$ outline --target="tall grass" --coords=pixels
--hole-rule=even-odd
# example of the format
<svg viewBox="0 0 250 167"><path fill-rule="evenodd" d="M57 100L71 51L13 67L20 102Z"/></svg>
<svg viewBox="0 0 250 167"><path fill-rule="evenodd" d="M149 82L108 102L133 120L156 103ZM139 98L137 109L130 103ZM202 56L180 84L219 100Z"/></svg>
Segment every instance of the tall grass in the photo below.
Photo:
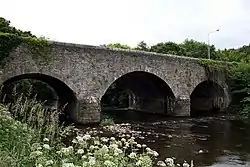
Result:
<svg viewBox="0 0 250 167"><path fill-rule="evenodd" d="M26 98L22 94L13 102L5 105L0 103L0 153L0 167L12 164L11 166L34 166L34 164L29 157L29 156L32 151L32 143L41 143L44 138L48 138L49 144L59 147L64 144L61 142L62 138L66 136L69 132L69 127L65 127L59 124L59 111L50 111L44 108L42 103L36 101L35 98L31 99Z"/></svg>

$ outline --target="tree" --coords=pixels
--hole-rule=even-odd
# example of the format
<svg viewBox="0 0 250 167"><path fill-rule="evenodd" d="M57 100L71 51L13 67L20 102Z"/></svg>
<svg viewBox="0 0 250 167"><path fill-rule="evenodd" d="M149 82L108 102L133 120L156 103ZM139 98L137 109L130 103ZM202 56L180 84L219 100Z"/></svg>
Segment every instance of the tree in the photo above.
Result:
<svg viewBox="0 0 250 167"><path fill-rule="evenodd" d="M245 45L237 49L238 51L246 53L249 55L250 55L250 44L246 45ZM250 57L249 58L250 60Z"/></svg>
<svg viewBox="0 0 250 167"><path fill-rule="evenodd" d="M112 43L105 46L109 48L114 48L127 49L131 49L131 47L130 46L118 43Z"/></svg>
<svg viewBox="0 0 250 167"><path fill-rule="evenodd" d="M0 32L3 33L14 34L18 36L25 37L34 37L36 36L32 35L30 31L24 31L14 28L16 27L10 26L10 21L7 20L1 17L0 18Z"/></svg>
<svg viewBox="0 0 250 167"><path fill-rule="evenodd" d="M242 52L238 50L232 49L225 49L223 50L218 50L216 54L216 60L225 61L234 62L238 62L249 63L250 61L249 53L248 55L246 52Z"/></svg>
<svg viewBox="0 0 250 167"><path fill-rule="evenodd" d="M160 42L162 43L159 43L155 45L153 45L150 49L151 52L154 52L168 54L172 54L182 56L183 56L187 53L185 53L185 49L179 45L173 42L164 42L166 43Z"/></svg>
<svg viewBox="0 0 250 167"><path fill-rule="evenodd" d="M134 49L137 50L149 51L150 49L146 42L142 41L138 43L136 48Z"/></svg>
<svg viewBox="0 0 250 167"><path fill-rule="evenodd" d="M188 40L190 39L186 39L182 44L180 44L184 49L185 47L186 56L190 57L201 58L207 58L208 54L207 56L208 50L208 45L206 43L193 40L194 39ZM210 47L211 59L215 59L216 55L216 53L214 45L213 45L211 46Z"/></svg>

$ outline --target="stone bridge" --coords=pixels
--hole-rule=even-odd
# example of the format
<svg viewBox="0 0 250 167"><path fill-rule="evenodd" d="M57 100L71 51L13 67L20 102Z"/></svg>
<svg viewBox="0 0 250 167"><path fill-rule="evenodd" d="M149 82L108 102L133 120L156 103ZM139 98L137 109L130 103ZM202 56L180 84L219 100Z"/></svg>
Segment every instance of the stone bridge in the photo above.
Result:
<svg viewBox="0 0 250 167"><path fill-rule="evenodd" d="M127 91L129 96L128 104L123 108L127 108L166 115L183 116L191 116L193 111L199 111L217 109L223 110L229 105L230 99L228 88L223 74L214 74L214 79L208 79L206 69L200 65L198 59L155 53L139 51L115 49L110 49L102 47L63 43L50 41L50 52L48 53L51 59L48 63L43 64L39 63L34 59L30 50L24 45L20 45L11 52L7 63L2 67L3 75L3 86L7 85L21 79L35 79L46 83L56 92L60 106L66 104L65 112L75 123L91 123L100 121L101 109L110 108L116 109L115 105L106 106L103 97L110 95L106 92L115 84L121 89Z"/></svg>

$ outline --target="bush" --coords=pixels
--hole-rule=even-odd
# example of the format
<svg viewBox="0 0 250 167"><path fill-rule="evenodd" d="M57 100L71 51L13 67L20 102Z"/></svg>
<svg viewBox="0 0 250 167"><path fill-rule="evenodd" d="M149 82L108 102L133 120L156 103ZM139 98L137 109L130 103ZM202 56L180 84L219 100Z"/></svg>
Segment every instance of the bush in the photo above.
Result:
<svg viewBox="0 0 250 167"><path fill-rule="evenodd" d="M229 81L233 97L232 108L234 112L242 117L247 118L249 118L250 116L250 64L242 63L236 63L232 65L229 70Z"/></svg>
<svg viewBox="0 0 250 167"><path fill-rule="evenodd" d="M114 125L115 123L113 119L111 118L105 118L103 119L102 119L100 124L101 126L105 126Z"/></svg>

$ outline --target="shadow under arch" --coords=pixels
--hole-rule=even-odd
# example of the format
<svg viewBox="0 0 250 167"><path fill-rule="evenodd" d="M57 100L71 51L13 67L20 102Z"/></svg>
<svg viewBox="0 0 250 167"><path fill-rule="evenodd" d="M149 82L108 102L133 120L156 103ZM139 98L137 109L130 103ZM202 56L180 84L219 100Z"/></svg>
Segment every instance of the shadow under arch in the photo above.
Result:
<svg viewBox="0 0 250 167"><path fill-rule="evenodd" d="M102 112L112 112L116 114L121 111L138 111L146 113L154 114L169 115L173 112L175 97L173 92L167 83L162 79L154 74L148 72L140 71L134 71L121 76L117 79L110 85L101 99L101 108ZM122 112L126 115L132 112Z"/></svg>
<svg viewBox="0 0 250 167"><path fill-rule="evenodd" d="M191 103L190 112L191 112L190 115L194 117L195 116L207 116L218 113L223 110L225 109L226 101L226 97L224 90L221 85L218 84L213 81L207 80L198 84L192 92L190 98Z"/></svg>
<svg viewBox="0 0 250 167"><path fill-rule="evenodd" d="M34 80L39 81L47 85L47 88L50 89L52 88L57 97L54 99L45 99L48 101L56 101L55 108L63 111L63 112L60 117L60 121L72 122L75 118L74 117L74 113L77 111L78 101L76 96L72 89L62 81L54 77L45 74L37 73L27 73L25 74L17 75L2 82L2 86L1 99L2 100L5 95L9 94L12 89L10 86L13 86L14 83L18 81L25 80Z"/></svg>

